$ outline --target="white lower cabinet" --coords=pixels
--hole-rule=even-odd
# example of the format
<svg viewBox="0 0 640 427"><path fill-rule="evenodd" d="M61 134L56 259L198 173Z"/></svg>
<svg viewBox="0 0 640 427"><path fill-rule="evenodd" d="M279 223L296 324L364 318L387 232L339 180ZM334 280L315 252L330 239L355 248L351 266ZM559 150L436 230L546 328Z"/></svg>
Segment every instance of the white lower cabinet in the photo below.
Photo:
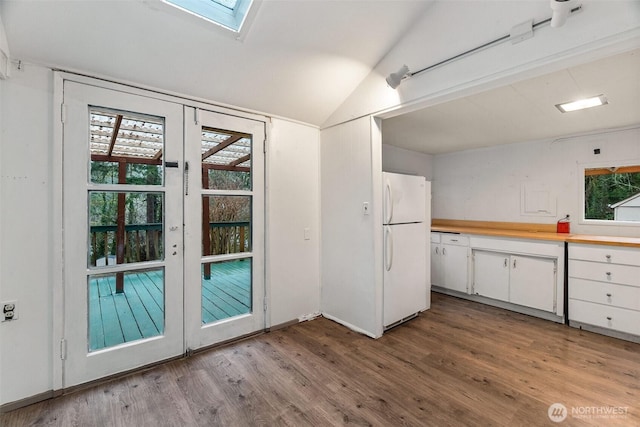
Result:
<svg viewBox="0 0 640 427"><path fill-rule="evenodd" d="M557 259L533 256L526 256L482 250L473 250L473 292L478 295L550 312L555 311L556 291Z"/></svg>
<svg viewBox="0 0 640 427"><path fill-rule="evenodd" d="M469 240L468 236L456 234L431 232L431 280L432 286L434 286L464 293L468 293L468 280Z"/></svg>
<svg viewBox="0 0 640 427"><path fill-rule="evenodd" d="M564 255L565 251L563 242L489 236L472 235L470 239L470 248L472 256L471 294L510 304L507 308L551 319L561 322L564 314L564 281Z"/></svg>
<svg viewBox="0 0 640 427"><path fill-rule="evenodd" d="M570 243L569 248L569 318L571 326L592 326L612 332L632 335L636 337L635 341L640 340L640 249L623 247Z"/></svg>
<svg viewBox="0 0 640 427"><path fill-rule="evenodd" d="M490 298L505 301L509 301L509 273L510 267L508 254L478 250L473 250L474 267L473 280L473 293Z"/></svg>
<svg viewBox="0 0 640 427"><path fill-rule="evenodd" d="M569 302L569 311L570 319L578 322L632 335L640 335L640 312L607 305L599 304L575 299L571 298Z"/></svg>
<svg viewBox="0 0 640 427"><path fill-rule="evenodd" d="M557 263L557 259L553 259L540 257L518 256L511 256L510 264L511 266L510 272L509 301L515 304L526 306L545 311L555 311L555 304Z"/></svg>

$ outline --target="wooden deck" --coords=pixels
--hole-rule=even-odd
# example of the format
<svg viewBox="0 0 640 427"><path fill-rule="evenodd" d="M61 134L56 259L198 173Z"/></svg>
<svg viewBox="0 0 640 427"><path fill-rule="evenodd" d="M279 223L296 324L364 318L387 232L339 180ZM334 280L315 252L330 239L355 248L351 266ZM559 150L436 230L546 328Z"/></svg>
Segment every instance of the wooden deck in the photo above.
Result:
<svg viewBox="0 0 640 427"><path fill-rule="evenodd" d="M202 323L205 324L248 313L251 311L251 259L221 262L211 264L211 279L202 281Z"/></svg>
<svg viewBox="0 0 640 427"><path fill-rule="evenodd" d="M116 293L115 275L98 276L90 280L89 287L89 350L93 351L137 340L158 336L164 334L164 282L162 269L157 269L124 274L124 293ZM202 322L205 324L248 313L251 309L251 260L242 261L230 261L211 264L211 279L202 281Z"/></svg>

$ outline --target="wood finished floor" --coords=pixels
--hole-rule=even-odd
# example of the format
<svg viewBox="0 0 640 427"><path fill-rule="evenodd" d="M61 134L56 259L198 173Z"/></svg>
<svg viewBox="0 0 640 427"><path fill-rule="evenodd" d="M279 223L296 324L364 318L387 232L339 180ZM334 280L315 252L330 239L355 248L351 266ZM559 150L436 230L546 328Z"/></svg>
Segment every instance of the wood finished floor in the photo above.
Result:
<svg viewBox="0 0 640 427"><path fill-rule="evenodd" d="M374 340L364 337L326 319L313 320L162 365L155 368L1 415L0 426L54 425L59 426L298 426L365 425L388 426L449 426L640 425L640 345L570 328L566 326L451 297L433 294L432 310ZM628 408L623 418L577 418L571 415L561 423L552 423L546 413L552 403L562 403L568 408Z"/></svg>

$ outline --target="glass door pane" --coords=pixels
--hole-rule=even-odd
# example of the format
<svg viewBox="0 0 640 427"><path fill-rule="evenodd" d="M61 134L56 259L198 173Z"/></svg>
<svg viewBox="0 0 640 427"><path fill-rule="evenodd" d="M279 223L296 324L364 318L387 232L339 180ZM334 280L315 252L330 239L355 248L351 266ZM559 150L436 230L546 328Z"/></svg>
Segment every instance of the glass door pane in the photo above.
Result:
<svg viewBox="0 0 640 427"><path fill-rule="evenodd" d="M227 196L203 195L203 233L202 256L216 255L251 252L251 196Z"/></svg>
<svg viewBox="0 0 640 427"><path fill-rule="evenodd" d="M164 335L164 314L165 310L164 285L164 268L141 270L119 273L111 273L90 275L88 279L89 319L89 352L95 351L133 341ZM123 290L118 291L118 282L119 274L123 276Z"/></svg>
<svg viewBox="0 0 640 427"><path fill-rule="evenodd" d="M165 118L93 106L89 110L89 136L88 141L90 157L88 177L88 268L110 271L114 266L162 261L164 257L163 233L164 229L164 192L100 191L104 187L129 188L136 185L162 188L164 175L163 160L165 133ZM111 273L105 272L87 277L89 352L164 334L165 289L163 269L143 270L143 266L132 266L128 269Z"/></svg>
<svg viewBox="0 0 640 427"><path fill-rule="evenodd" d="M202 232L202 324L211 323L250 313L252 304L251 297L251 258L242 258L231 261L207 262L212 256L234 254L251 253L252 185L251 165L252 147L252 135L236 131L203 127L201 132ZM232 265L236 266L234 274L231 269Z"/></svg>
<svg viewBox="0 0 640 427"><path fill-rule="evenodd" d="M186 130L185 155L194 172L189 178L194 181L197 173L199 191L190 191L185 202L185 249L186 305L197 304L201 307L200 313L187 316L187 345L193 349L264 329L264 216L264 157L263 153L264 123L207 111L200 111L201 123L188 124ZM187 109L186 115L193 117L194 109Z"/></svg>
<svg viewBox="0 0 640 427"><path fill-rule="evenodd" d="M212 323L232 317L248 314L252 311L251 284L251 258L207 263L203 263L202 286L202 324Z"/></svg>

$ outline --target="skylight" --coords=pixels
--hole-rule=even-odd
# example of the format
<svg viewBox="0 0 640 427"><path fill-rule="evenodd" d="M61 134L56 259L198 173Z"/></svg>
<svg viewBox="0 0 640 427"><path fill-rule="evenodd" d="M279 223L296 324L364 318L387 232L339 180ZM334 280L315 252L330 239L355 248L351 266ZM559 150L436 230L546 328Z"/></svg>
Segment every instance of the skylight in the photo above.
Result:
<svg viewBox="0 0 640 427"><path fill-rule="evenodd" d="M163 0L166 2L187 12L198 16L235 32L240 32L246 16L254 0Z"/></svg>

